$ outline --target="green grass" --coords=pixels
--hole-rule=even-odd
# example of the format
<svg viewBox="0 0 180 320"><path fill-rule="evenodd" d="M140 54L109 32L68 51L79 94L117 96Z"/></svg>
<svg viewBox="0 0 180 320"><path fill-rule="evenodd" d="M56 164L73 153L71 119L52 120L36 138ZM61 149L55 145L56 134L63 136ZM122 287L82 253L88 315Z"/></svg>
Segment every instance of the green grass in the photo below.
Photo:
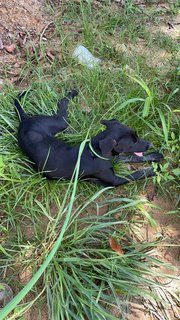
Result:
<svg viewBox="0 0 180 320"><path fill-rule="evenodd" d="M159 243L140 243L133 238L131 228L135 216L140 215L141 220L154 225L154 221L145 210L144 201L138 197L148 183L144 181L129 184L122 189L122 197L119 196L119 188L102 190L102 188L83 182L49 181L33 171L30 163L18 147L17 140L18 121L13 104L13 99L26 83L32 91L23 101L23 107L30 114L51 114L56 111L57 100L70 88L78 88L79 96L69 105L69 120L71 132L63 133L63 139L72 144L80 143L85 139L94 135L104 129L99 120L115 118L133 128L141 135L153 143L154 148L163 152L165 159L162 165L162 172L153 179L160 192L173 198L178 193L179 129L179 107L178 74L176 54L177 50L177 43L168 39L164 34L159 41L149 35L144 23L148 21L158 21L159 17L140 12L132 1L127 1L125 9L114 13L109 5L98 11L89 4L76 5L71 1L65 8L63 16L55 19L53 38L57 39L57 46L61 53L61 59L55 58L49 65L46 55L46 43L42 42L40 49L35 49L33 56L27 52L25 65L22 71L19 87L4 86L1 98L0 126L1 130L0 141L1 152L0 159L0 175L1 185L0 190L1 210L0 273L3 279L14 289L14 293L20 292L10 304L0 312L1 319L7 315L7 319L23 319L24 312L33 305L39 308L39 319L41 319L41 306L47 305L50 319L117 319L110 310L116 306L123 318L126 314L126 304L131 296L150 296L150 288L155 289L162 286L155 279L158 275L158 271L152 271L151 266L164 264L159 260L151 257L150 251ZM160 74L158 68L152 67L147 63L146 55L126 53L117 50L112 40L120 44L136 44L139 37L143 38L149 50L160 47L172 53L168 74ZM92 71L80 65L72 57L72 51L81 42L94 54L103 60L103 65ZM109 237L114 237L123 248L125 254L119 257L109 246ZM34 275L26 287L19 279L20 274L30 266ZM121 164L116 164L115 169L119 175L129 170ZM104 207L106 212L102 217L100 213ZM26 296L27 292L31 292L30 298ZM123 196L124 192L128 197Z"/></svg>

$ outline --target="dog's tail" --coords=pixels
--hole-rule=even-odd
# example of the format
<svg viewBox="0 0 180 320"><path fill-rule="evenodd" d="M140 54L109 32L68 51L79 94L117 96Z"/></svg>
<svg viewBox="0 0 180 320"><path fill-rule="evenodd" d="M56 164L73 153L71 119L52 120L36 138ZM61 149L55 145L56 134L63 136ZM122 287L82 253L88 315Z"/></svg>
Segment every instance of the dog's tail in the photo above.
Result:
<svg viewBox="0 0 180 320"><path fill-rule="evenodd" d="M17 113L20 121L21 121L27 117L27 116L23 109L22 108L21 104L20 103L21 98L28 92L26 91L23 92L19 94L18 95L15 99L14 102Z"/></svg>

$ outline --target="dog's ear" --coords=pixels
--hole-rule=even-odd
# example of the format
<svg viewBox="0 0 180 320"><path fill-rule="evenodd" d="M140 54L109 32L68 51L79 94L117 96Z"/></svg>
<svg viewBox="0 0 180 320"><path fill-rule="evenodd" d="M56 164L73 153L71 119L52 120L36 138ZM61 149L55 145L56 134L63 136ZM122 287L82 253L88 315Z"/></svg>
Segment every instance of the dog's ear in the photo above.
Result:
<svg viewBox="0 0 180 320"><path fill-rule="evenodd" d="M116 119L113 119L109 120L101 120L100 123L106 126L107 127L108 127L115 124L120 124L120 122Z"/></svg>
<svg viewBox="0 0 180 320"><path fill-rule="evenodd" d="M108 137L104 139L99 141L99 147L101 151L103 156L108 157L112 156L111 155L111 152L114 147L116 144L116 140L113 139L109 137Z"/></svg>
<svg viewBox="0 0 180 320"><path fill-rule="evenodd" d="M113 124L111 123L116 119L111 119L113 120L101 120L100 123L108 127L108 126Z"/></svg>

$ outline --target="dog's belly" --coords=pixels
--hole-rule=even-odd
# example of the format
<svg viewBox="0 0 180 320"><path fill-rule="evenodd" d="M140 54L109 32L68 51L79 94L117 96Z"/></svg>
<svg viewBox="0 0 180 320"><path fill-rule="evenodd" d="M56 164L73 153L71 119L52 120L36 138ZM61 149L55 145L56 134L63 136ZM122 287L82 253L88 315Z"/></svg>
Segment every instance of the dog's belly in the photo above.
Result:
<svg viewBox="0 0 180 320"><path fill-rule="evenodd" d="M43 175L50 179L58 179L62 178L65 179L70 180L73 174L76 164L78 156L78 152L76 153L69 150L68 151L66 147L59 150L50 144L43 144L42 142L35 144L36 143L25 145L22 140L20 145L22 149L27 156L32 161L33 167L36 171L43 173ZM82 175L82 171L78 174Z"/></svg>
<svg viewBox="0 0 180 320"><path fill-rule="evenodd" d="M70 180L73 174L75 168L76 162L76 158L74 161L66 159L59 157L56 159L49 157L46 164L43 169L43 172L46 177L52 179L58 179L62 178L68 180Z"/></svg>

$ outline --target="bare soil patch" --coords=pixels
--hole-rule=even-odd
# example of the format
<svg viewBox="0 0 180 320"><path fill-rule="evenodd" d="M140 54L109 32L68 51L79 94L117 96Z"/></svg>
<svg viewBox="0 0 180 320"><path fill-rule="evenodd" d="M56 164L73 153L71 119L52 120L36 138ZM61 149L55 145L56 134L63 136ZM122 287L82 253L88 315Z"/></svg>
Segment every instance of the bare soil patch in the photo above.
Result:
<svg viewBox="0 0 180 320"><path fill-rule="evenodd" d="M19 78L22 69L25 62L25 52L29 46L31 48L38 45L40 35L44 27L49 21L49 17L46 15L43 4L44 4L44 0L30 0L26 1L22 0L11 0L7 1L3 0L0 0L0 14L1 18L0 25L0 85L8 80L12 83L16 83Z"/></svg>
<svg viewBox="0 0 180 320"><path fill-rule="evenodd" d="M1 39L4 45L8 45L19 36L19 33L34 33L38 35L44 26L48 22L47 17L44 12L43 6L44 0L30 0L26 1L22 0L16 1L18 0L11 0L7 1L1 0L0 3L0 10L1 18L0 29Z"/></svg>

